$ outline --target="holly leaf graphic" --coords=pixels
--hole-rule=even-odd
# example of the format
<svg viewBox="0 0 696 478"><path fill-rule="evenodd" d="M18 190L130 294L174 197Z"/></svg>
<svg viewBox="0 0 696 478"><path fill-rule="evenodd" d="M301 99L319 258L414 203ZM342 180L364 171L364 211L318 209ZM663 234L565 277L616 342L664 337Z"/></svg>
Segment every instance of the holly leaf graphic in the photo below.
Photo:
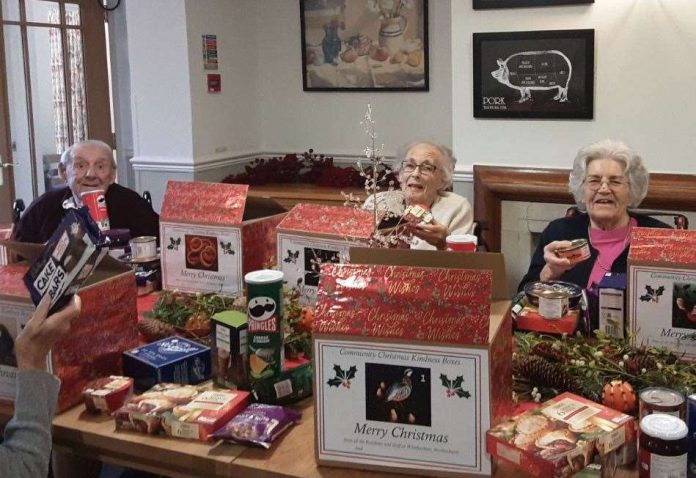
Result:
<svg viewBox="0 0 696 478"><path fill-rule="evenodd" d="M447 390L447 396L448 398L456 395L457 397L462 398L470 398L471 396L470 392L462 388L462 386L464 381L463 376L457 376L454 380L450 380L448 376L444 374L440 374L440 379L442 384Z"/></svg>
<svg viewBox="0 0 696 478"><path fill-rule="evenodd" d="M451 386L451 382L445 374L441 374L440 376L441 384L445 387L449 389Z"/></svg>
<svg viewBox="0 0 696 478"><path fill-rule="evenodd" d="M336 377L327 381L327 383L329 386L333 386L338 387L342 384L342 379Z"/></svg>
<svg viewBox="0 0 696 478"><path fill-rule="evenodd" d="M650 295L653 296L655 295L655 291L650 285L646 285L645 288L646 288L646 292Z"/></svg>
<svg viewBox="0 0 696 478"><path fill-rule="evenodd" d="M347 372L345 379L353 379L355 376L357 372L357 367L355 366L351 366Z"/></svg>
<svg viewBox="0 0 696 478"><path fill-rule="evenodd" d="M330 386L334 386L338 387L342 385L346 388L350 388L351 383L351 379L355 377L357 370L357 366L352 366L345 372L340 365L334 364L333 369L335 373L335 377L328 380L327 383Z"/></svg>
<svg viewBox="0 0 696 478"><path fill-rule="evenodd" d="M664 286L660 286L655 292L655 295L659 297L659 296L663 295L665 288Z"/></svg>

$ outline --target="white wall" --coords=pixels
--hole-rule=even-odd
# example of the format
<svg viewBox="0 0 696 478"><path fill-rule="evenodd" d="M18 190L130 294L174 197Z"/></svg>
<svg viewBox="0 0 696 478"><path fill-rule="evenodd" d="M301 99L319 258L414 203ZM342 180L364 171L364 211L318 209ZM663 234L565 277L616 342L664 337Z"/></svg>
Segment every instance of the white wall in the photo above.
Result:
<svg viewBox="0 0 696 478"><path fill-rule="evenodd" d="M186 31L185 0L138 0L125 3L128 32L128 48L131 76L131 104L133 124L133 144L135 156L162 158L163 162L189 160L193 156L192 121L189 74L189 63L194 60L189 58Z"/></svg>
<svg viewBox="0 0 696 478"><path fill-rule="evenodd" d="M300 152L312 147L315 151L334 154L360 155L368 140L360 124L367 104L371 102L379 141L385 145L385 153L392 154L399 146L416 138L425 137L448 144L452 142L451 114L450 27L450 0L431 0L429 5L430 91L406 93L374 92L364 93L302 92L300 17L299 2L294 0L266 0L257 3L257 43L247 46L249 53L256 53L259 62L260 114L261 143L263 151Z"/></svg>
<svg viewBox="0 0 696 478"><path fill-rule="evenodd" d="M691 116L696 112L696 96L693 91L696 80L696 0L596 0L595 4L560 7L473 11L470 1L452 1L453 136L455 152L460 159L459 170L467 170L475 163L522 166L569 167L575 154L580 147L606 137L622 138L641 154L652 171L696 173L696 162L693 157L696 146L696 134ZM483 120L472 118L472 32L485 32L540 30L595 28L595 120Z"/></svg>
<svg viewBox="0 0 696 478"><path fill-rule="evenodd" d="M194 163L214 156L227 157L230 152L255 151L259 149L259 137L260 133L258 99L259 95L258 62L264 60L263 52L257 47L256 3L263 3L255 0L208 0L204 2L197 0L187 0L186 11L188 54L190 61L190 82L193 131L193 143ZM204 70L202 54L202 34L217 34L218 52L218 70ZM207 73L217 73L221 75L221 92L213 94L207 92Z"/></svg>

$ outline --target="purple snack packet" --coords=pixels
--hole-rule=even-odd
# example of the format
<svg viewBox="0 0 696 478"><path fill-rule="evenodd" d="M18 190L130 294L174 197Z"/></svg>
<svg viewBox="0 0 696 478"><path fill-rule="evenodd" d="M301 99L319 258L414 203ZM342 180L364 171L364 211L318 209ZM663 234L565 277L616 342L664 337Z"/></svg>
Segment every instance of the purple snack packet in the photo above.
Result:
<svg viewBox="0 0 696 478"><path fill-rule="evenodd" d="M215 439L220 439L235 443L256 445L269 449L273 441L292 425L300 421L301 416L299 412L280 406L255 403L250 405L210 436Z"/></svg>

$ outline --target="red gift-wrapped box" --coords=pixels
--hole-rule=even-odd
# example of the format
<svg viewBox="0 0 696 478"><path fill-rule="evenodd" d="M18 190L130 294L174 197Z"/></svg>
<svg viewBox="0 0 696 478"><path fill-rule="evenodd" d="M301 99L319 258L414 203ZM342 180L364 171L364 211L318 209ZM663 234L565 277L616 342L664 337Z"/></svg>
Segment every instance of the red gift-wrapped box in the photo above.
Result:
<svg viewBox="0 0 696 478"><path fill-rule="evenodd" d="M248 185L217 183L169 181L165 192L160 219L161 260L162 264L162 285L165 290L177 290L194 293L216 293L229 296L241 296L244 273L263 268L269 263L273 263L276 251L276 226L285 215L285 209L272 199L247 197Z"/></svg>
<svg viewBox="0 0 696 478"><path fill-rule="evenodd" d="M57 410L63 411L81 402L83 389L91 380L108 375L119 375L122 368L121 357L122 351L138 346L137 328L136 287L133 272L129 267L107 256L102 261L78 292L82 300L82 310L79 316L73 320L69 334L53 348L48 360L48 369L62 381ZM0 266L0 325L8 331L4 340L13 342L24 324L29 320L34 308L22 279L28 268L26 263ZM0 358L0 365L6 373L0 374L0 400L14 402L16 363L12 352ZM4 243L9 249L30 260L42 251L43 245L9 242Z"/></svg>

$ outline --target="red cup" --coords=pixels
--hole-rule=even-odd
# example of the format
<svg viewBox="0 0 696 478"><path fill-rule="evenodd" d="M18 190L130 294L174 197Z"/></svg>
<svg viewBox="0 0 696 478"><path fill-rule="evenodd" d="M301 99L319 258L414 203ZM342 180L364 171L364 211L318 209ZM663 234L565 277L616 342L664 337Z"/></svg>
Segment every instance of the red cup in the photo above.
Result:
<svg viewBox="0 0 696 478"><path fill-rule="evenodd" d="M447 236L446 241L446 249L450 251L461 252L475 252L477 247L477 237L473 235L467 234L457 234L453 235Z"/></svg>
<svg viewBox="0 0 696 478"><path fill-rule="evenodd" d="M81 198L83 205L87 206L91 217L93 218L101 231L110 230L110 224L105 197L105 190L94 190L81 193Z"/></svg>

